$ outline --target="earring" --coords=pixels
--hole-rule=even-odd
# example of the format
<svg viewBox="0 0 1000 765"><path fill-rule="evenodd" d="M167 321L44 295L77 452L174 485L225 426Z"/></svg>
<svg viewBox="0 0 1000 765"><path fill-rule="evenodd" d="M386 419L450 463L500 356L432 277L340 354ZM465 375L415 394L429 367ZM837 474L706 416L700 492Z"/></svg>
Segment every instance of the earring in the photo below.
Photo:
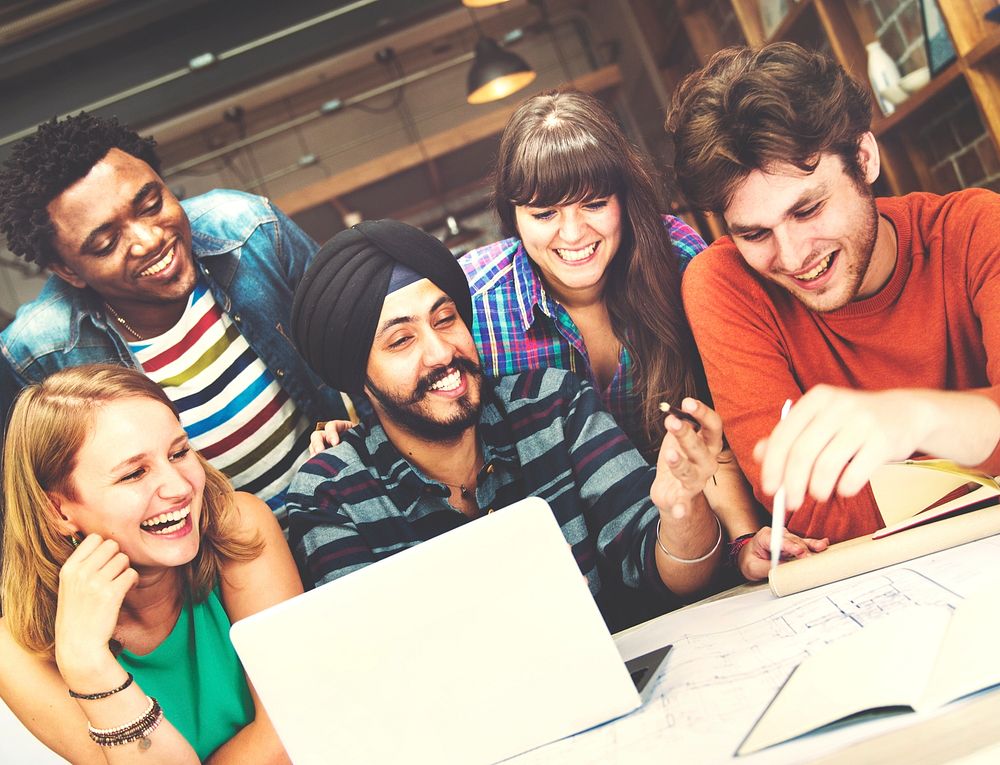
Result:
<svg viewBox="0 0 1000 765"><path fill-rule="evenodd" d="M70 534L67 538L72 547L75 549L79 546L79 540L76 534Z"/></svg>

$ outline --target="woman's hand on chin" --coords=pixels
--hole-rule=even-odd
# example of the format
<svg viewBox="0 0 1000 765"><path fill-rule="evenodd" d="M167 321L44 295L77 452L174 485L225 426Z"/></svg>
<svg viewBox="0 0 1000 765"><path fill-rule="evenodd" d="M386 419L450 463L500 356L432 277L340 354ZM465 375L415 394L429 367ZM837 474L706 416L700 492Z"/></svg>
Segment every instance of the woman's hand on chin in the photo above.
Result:
<svg viewBox="0 0 1000 765"><path fill-rule="evenodd" d="M80 692L87 692L92 688L103 689L107 683L102 681L110 660L115 661L107 646L116 627L124 598L138 580L138 573L130 567L128 557L120 551L117 542L91 533L82 541L60 570L55 625L55 652L57 665L68 686Z"/></svg>

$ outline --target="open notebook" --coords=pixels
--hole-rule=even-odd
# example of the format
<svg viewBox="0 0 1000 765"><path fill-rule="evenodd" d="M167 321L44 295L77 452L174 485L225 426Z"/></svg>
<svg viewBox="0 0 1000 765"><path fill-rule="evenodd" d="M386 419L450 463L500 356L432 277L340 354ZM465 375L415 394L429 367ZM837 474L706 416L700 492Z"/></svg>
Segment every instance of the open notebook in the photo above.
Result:
<svg viewBox="0 0 1000 765"><path fill-rule="evenodd" d="M547 503L529 498L232 625L232 641L290 756L294 763L487 763L501 760L624 714L638 707L641 700Z"/></svg>
<svg viewBox="0 0 1000 765"><path fill-rule="evenodd" d="M922 711L933 709L978 690L1000 684L1000 610L996 609L997 593L991 590L966 599L953 611L945 606L916 606L884 618L820 649L796 668L742 744L737 754L747 754L868 712Z"/></svg>

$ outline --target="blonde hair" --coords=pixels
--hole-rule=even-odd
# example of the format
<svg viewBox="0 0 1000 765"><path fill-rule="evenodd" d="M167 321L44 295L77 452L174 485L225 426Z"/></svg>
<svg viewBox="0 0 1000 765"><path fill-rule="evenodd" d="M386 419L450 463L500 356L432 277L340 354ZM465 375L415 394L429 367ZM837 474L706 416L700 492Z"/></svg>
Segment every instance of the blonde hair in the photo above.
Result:
<svg viewBox="0 0 1000 765"><path fill-rule="evenodd" d="M4 618L12 637L25 649L53 657L59 570L75 547L60 527L58 512L49 496L52 491L73 498L75 489L70 479L76 464L76 455L94 426L96 410L106 403L126 398L148 398L163 404L177 417L177 410L159 386L140 372L123 367L97 364L64 369L23 390L11 411L3 454L3 492L5 505L0 596ZM206 479L199 528L201 542L196 558L182 567L182 584L195 601L203 601L220 577L223 562L249 560L260 554L264 542L258 534L238 535L239 515L228 479L195 452L205 471Z"/></svg>

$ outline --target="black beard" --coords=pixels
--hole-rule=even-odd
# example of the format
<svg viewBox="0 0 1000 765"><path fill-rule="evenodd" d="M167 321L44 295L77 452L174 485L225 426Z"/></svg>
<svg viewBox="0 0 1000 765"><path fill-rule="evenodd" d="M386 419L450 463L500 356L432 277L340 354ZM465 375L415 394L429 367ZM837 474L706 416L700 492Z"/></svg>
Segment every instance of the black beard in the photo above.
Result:
<svg viewBox="0 0 1000 765"><path fill-rule="evenodd" d="M366 386L373 398L381 405L385 416L396 425L424 440L451 442L456 440L470 427L477 423L481 409L481 401L474 404L466 398L458 399L459 411L449 419L444 421L432 419L419 412L415 407L428 393L432 385L446 377L448 368L457 369L481 382L483 377L482 369L478 364L456 355L449 365L433 371L419 380L412 395L406 398L398 397L377 387L370 378L366 378Z"/></svg>

